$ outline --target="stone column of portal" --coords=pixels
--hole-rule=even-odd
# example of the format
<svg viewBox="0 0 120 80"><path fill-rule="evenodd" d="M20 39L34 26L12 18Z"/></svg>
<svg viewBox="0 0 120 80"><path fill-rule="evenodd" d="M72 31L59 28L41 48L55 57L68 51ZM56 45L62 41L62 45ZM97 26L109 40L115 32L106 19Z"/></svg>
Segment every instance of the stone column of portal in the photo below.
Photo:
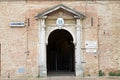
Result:
<svg viewBox="0 0 120 80"><path fill-rule="evenodd" d="M80 19L77 19L76 22L77 22L76 31L76 40L75 53L75 75L81 77L83 76L83 71L81 61L82 56L81 55L81 26L82 28L80 21Z"/></svg>
<svg viewBox="0 0 120 80"><path fill-rule="evenodd" d="M41 77L46 77L47 75L46 61L46 50L45 37L45 19L41 19L40 21L39 32L39 44L40 42L39 47L39 56L38 54L39 58L39 62L38 60L39 64L39 72L38 76Z"/></svg>

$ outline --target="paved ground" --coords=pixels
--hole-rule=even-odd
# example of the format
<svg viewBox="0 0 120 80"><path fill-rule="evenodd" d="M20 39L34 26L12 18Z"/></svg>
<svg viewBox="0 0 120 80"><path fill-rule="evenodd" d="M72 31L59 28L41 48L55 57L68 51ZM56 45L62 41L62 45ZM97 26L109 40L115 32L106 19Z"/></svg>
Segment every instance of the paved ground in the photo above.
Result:
<svg viewBox="0 0 120 80"><path fill-rule="evenodd" d="M50 77L48 78L42 78L39 80L120 80L120 78L118 77L102 77L96 78L98 77L94 78L92 78L88 77L90 78L85 78L73 77Z"/></svg>
<svg viewBox="0 0 120 80"><path fill-rule="evenodd" d="M32 79L34 78L19 79L0 79L1 80L120 80L120 77L92 77L82 78L76 77L66 76L68 77L64 76L59 76L61 77L57 76L59 77L53 77L41 78Z"/></svg>

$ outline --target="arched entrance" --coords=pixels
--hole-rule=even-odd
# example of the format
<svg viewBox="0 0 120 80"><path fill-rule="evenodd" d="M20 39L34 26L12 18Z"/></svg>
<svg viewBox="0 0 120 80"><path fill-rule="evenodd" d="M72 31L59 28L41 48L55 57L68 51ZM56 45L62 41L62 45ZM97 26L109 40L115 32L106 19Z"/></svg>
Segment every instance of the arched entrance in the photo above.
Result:
<svg viewBox="0 0 120 80"><path fill-rule="evenodd" d="M75 74L75 76L83 77L83 70L81 61L82 61L81 47L82 39L82 22L85 17L83 14L68 7L64 5L61 4L56 6L52 8L51 8L46 11L35 16L36 20L39 20L40 24L39 25L39 37L38 54L38 76L43 77L47 77L48 72L51 71L73 71ZM62 18L64 21L63 27L59 29L59 27L56 23L56 21L58 18ZM73 43L74 41L74 45ZM70 55L70 59L69 57ZM51 32L52 31L54 32ZM71 65L73 66L70 66Z"/></svg>
<svg viewBox="0 0 120 80"><path fill-rule="evenodd" d="M47 53L47 65L48 75L50 71L51 72L72 72L73 74L75 66L74 61L75 63L75 56L74 58L75 54L73 53L75 53L73 41L73 37L72 36L67 30L61 29L57 29L52 32L50 34L48 38Z"/></svg>

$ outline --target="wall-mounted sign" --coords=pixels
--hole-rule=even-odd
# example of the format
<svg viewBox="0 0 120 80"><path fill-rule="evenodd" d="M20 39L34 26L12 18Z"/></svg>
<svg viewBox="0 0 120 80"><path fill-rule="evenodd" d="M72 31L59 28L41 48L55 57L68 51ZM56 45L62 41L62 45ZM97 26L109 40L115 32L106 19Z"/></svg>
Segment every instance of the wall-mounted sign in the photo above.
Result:
<svg viewBox="0 0 120 80"><path fill-rule="evenodd" d="M25 73L25 68L21 67L23 68L18 68L18 73L23 74L21 73Z"/></svg>
<svg viewBox="0 0 120 80"><path fill-rule="evenodd" d="M97 48L97 41L85 41L85 48Z"/></svg>
<svg viewBox="0 0 120 80"><path fill-rule="evenodd" d="M85 41L85 44L86 52L91 53L96 53L97 51L97 41Z"/></svg>
<svg viewBox="0 0 120 80"><path fill-rule="evenodd" d="M86 49L86 52L91 53L96 53L97 51L97 49Z"/></svg>
<svg viewBox="0 0 120 80"><path fill-rule="evenodd" d="M56 22L56 23L58 27L62 27L64 24L64 19L62 18L58 18Z"/></svg>
<svg viewBox="0 0 120 80"><path fill-rule="evenodd" d="M10 27L24 27L25 26L25 22L10 22Z"/></svg>

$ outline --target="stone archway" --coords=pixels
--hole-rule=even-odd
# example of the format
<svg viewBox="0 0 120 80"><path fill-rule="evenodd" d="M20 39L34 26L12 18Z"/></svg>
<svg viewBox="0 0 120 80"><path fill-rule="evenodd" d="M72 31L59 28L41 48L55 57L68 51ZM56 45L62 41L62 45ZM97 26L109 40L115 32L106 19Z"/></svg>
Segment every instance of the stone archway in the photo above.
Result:
<svg viewBox="0 0 120 80"><path fill-rule="evenodd" d="M82 21L85 17L84 15L72 9L71 9L68 7L61 4L62 5L58 5L50 9L49 10L39 14L36 16L35 17L36 19L40 21L39 30L39 43L38 50L39 48L38 57L38 69L39 73L38 76L42 77L46 77L47 75L47 62L46 64L47 60L46 55L47 54L46 49L46 45L48 44L47 39L48 39L48 35L50 35L50 33L56 29L59 29L55 22L56 22L57 18L61 18L65 20L65 23L61 26L65 26L60 28L63 29L67 30L71 33L73 38L74 38L75 50L75 58L74 62L75 66L75 76L83 76L83 71L81 61L82 56L81 53L81 44L82 36L81 38L82 32Z"/></svg>
<svg viewBox="0 0 120 80"><path fill-rule="evenodd" d="M57 29L52 32L50 34L48 38L47 53L47 67L48 73L53 72L53 73L56 72L54 73L58 72L58 74L55 75L59 75L59 73L65 73L68 74L67 72L69 72L69 74L71 73L73 74L75 66L74 64L75 62L75 56L74 58L75 54L74 55L75 51L74 45L73 41L73 38L71 34L66 30L62 29Z"/></svg>

